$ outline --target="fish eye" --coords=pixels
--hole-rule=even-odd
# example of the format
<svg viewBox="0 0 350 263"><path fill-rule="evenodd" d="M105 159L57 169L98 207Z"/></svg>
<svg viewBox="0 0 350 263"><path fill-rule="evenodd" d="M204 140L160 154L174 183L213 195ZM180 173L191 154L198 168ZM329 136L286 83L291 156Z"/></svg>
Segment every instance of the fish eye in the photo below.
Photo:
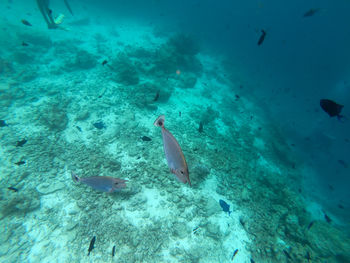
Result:
<svg viewBox="0 0 350 263"><path fill-rule="evenodd" d="M181 171L181 174L185 174L184 173L181 169L180 173Z"/></svg>

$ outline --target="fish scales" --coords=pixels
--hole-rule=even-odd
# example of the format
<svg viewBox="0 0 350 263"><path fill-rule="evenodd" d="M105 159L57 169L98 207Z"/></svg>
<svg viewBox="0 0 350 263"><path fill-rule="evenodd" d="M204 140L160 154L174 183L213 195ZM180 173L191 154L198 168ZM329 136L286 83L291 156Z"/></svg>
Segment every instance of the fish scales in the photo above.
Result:
<svg viewBox="0 0 350 263"><path fill-rule="evenodd" d="M189 177L188 167L183 153L179 144L175 138L164 126L164 116L162 115L157 118L154 124L157 126L161 127L161 131L163 140L163 147L165 154L166 159L171 172L175 174L178 180L184 183L188 182L191 187L191 183Z"/></svg>

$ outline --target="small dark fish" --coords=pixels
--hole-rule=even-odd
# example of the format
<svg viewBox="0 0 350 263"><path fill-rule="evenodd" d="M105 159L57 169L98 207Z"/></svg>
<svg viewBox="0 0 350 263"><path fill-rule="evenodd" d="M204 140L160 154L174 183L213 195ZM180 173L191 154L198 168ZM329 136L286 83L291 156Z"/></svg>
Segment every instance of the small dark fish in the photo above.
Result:
<svg viewBox="0 0 350 263"><path fill-rule="evenodd" d="M23 41L22 42L22 46L29 46L29 44Z"/></svg>
<svg viewBox="0 0 350 263"><path fill-rule="evenodd" d="M108 62L109 61L105 60L102 62L102 66L106 65Z"/></svg>
<svg viewBox="0 0 350 263"><path fill-rule="evenodd" d="M115 255L115 250L116 246L114 245L112 249L112 257L116 256Z"/></svg>
<svg viewBox="0 0 350 263"><path fill-rule="evenodd" d="M160 91L158 90L153 100L155 102L158 100L160 95Z"/></svg>
<svg viewBox="0 0 350 263"><path fill-rule="evenodd" d="M327 223L331 223L332 221L330 217L326 214L324 214L324 217Z"/></svg>
<svg viewBox="0 0 350 263"><path fill-rule="evenodd" d="M195 227L193 230L193 234L196 234L200 227L198 226L199 227Z"/></svg>
<svg viewBox="0 0 350 263"><path fill-rule="evenodd" d="M338 208L343 209L344 209L344 206L340 204L338 204Z"/></svg>
<svg viewBox="0 0 350 263"><path fill-rule="evenodd" d="M76 127L79 132L83 132L82 131L81 127L77 126Z"/></svg>
<svg viewBox="0 0 350 263"><path fill-rule="evenodd" d="M88 256L89 256L91 251L94 249L94 245L96 238L96 236L93 236L92 241L91 239L88 251Z"/></svg>
<svg viewBox="0 0 350 263"><path fill-rule="evenodd" d="M0 127L3 127L8 126L5 121L6 120L0 120Z"/></svg>
<svg viewBox="0 0 350 263"><path fill-rule="evenodd" d="M245 224L246 224L244 220L241 218L239 218L239 221L243 228L245 228Z"/></svg>
<svg viewBox="0 0 350 263"><path fill-rule="evenodd" d="M284 250L283 251L284 253L288 259L292 259L288 251Z"/></svg>
<svg viewBox="0 0 350 263"><path fill-rule="evenodd" d="M179 117L181 117L181 111L179 111Z"/></svg>
<svg viewBox="0 0 350 263"><path fill-rule="evenodd" d="M199 133L203 132L203 124L201 121L199 124L198 132L201 132Z"/></svg>
<svg viewBox="0 0 350 263"><path fill-rule="evenodd" d="M307 229L310 230L311 228L315 222L316 221L311 221L308 226Z"/></svg>
<svg viewBox="0 0 350 263"><path fill-rule="evenodd" d="M348 168L348 164L343 160L338 160L338 163L342 165L344 168Z"/></svg>
<svg viewBox="0 0 350 263"><path fill-rule="evenodd" d="M230 216L231 211L229 211L230 207L225 201L220 199L219 202L219 203L222 208L224 212L228 212L229 216Z"/></svg>
<svg viewBox="0 0 350 263"><path fill-rule="evenodd" d="M144 141L151 141L152 139L151 138L146 136L142 136L141 139Z"/></svg>
<svg viewBox="0 0 350 263"><path fill-rule="evenodd" d="M310 9L306 12L304 13L303 17L310 17L312 16L320 10L319 8L312 8Z"/></svg>
<svg viewBox="0 0 350 263"><path fill-rule="evenodd" d="M22 141L17 141L16 147L21 147L28 141L25 139L20 140Z"/></svg>
<svg viewBox="0 0 350 263"><path fill-rule="evenodd" d="M101 129L106 128L105 124L101 121L99 122L97 122L93 124L94 127L98 129Z"/></svg>
<svg viewBox="0 0 350 263"><path fill-rule="evenodd" d="M14 163L19 166L20 165L26 164L25 163L25 161L21 161Z"/></svg>
<svg viewBox="0 0 350 263"><path fill-rule="evenodd" d="M240 99L240 96L236 94L235 97L237 102L238 99Z"/></svg>
<svg viewBox="0 0 350 263"><path fill-rule="evenodd" d="M23 19L21 20L22 24L23 24L27 26L31 26L33 25L26 20Z"/></svg>
<svg viewBox="0 0 350 263"><path fill-rule="evenodd" d="M8 190L11 190L15 192L18 192L18 189L14 187L8 187Z"/></svg>
<svg viewBox="0 0 350 263"><path fill-rule="evenodd" d="M328 187L331 192L332 190L333 192L334 188L333 186L329 184Z"/></svg>
<svg viewBox="0 0 350 263"><path fill-rule="evenodd" d="M255 262L251 257L250 261L251 263L255 263Z"/></svg>
<svg viewBox="0 0 350 263"><path fill-rule="evenodd" d="M307 261L310 262L311 258L310 254L307 250L306 257Z"/></svg>
<svg viewBox="0 0 350 263"><path fill-rule="evenodd" d="M232 262L235 256L238 252L238 249L235 249L232 256L231 260Z"/></svg>
<svg viewBox="0 0 350 263"><path fill-rule="evenodd" d="M335 117L335 116L339 119L337 120L341 120L346 117L340 115L340 114L344 106L336 103L336 102L333 101L328 99L321 99L320 101L320 105L323 110L331 117Z"/></svg>
<svg viewBox="0 0 350 263"><path fill-rule="evenodd" d="M263 43L266 36L266 31L265 30L261 30L262 33L258 41L257 45L259 46Z"/></svg>

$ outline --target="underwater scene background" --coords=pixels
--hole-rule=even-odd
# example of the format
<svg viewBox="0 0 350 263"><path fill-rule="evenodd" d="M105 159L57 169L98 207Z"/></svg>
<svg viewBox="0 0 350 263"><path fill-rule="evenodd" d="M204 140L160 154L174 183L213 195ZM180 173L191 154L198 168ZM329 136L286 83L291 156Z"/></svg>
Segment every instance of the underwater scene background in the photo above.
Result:
<svg viewBox="0 0 350 263"><path fill-rule="evenodd" d="M174 1L158 0L146 1L68 0L36 1L2 0L0 8L0 262L251 262L318 262L337 263L350 262L350 31L349 24L350 2L345 0L298 1L214 1L204 0ZM168 131L174 136L183 152L188 168L191 185L178 181L169 169L162 145L168 143L163 133ZM320 99L329 99L344 107L333 118L320 105ZM122 179L122 186L104 191L110 177ZM154 121L163 114L165 128L153 126ZM176 146L170 154L180 154Z"/></svg>

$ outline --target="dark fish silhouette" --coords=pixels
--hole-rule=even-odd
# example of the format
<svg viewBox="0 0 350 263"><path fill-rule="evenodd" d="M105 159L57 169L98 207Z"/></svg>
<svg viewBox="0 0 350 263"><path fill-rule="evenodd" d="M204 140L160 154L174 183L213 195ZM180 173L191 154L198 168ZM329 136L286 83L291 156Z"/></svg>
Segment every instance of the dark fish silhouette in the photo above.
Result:
<svg viewBox="0 0 350 263"><path fill-rule="evenodd" d="M239 221L243 228L245 228L245 225L246 223L240 216Z"/></svg>
<svg viewBox="0 0 350 263"><path fill-rule="evenodd" d="M160 95L160 91L158 90L155 96L153 101L157 101L158 100Z"/></svg>
<svg viewBox="0 0 350 263"><path fill-rule="evenodd" d="M23 147L23 145L28 141L25 139L20 140L22 141L17 141L16 147Z"/></svg>
<svg viewBox="0 0 350 263"><path fill-rule="evenodd" d="M151 141L152 139L151 138L146 136L142 136L141 140L142 139L144 141Z"/></svg>
<svg viewBox="0 0 350 263"><path fill-rule="evenodd" d="M224 212L228 212L229 216L231 212L230 210L229 212L230 207L225 201L220 199L219 202L219 203L222 208Z"/></svg>
<svg viewBox="0 0 350 263"><path fill-rule="evenodd" d="M303 17L310 17L312 16L320 10L319 8L312 8L310 9L306 12L304 13Z"/></svg>
<svg viewBox="0 0 350 263"><path fill-rule="evenodd" d="M25 163L25 161L21 161L14 163L19 166L20 165L26 164Z"/></svg>
<svg viewBox="0 0 350 263"><path fill-rule="evenodd" d="M307 250L306 257L307 261L310 262L311 258L310 254Z"/></svg>
<svg viewBox="0 0 350 263"><path fill-rule="evenodd" d="M21 20L22 24L23 24L27 26L32 26L32 24L26 20L23 19Z"/></svg>
<svg viewBox="0 0 350 263"><path fill-rule="evenodd" d="M199 133L203 132L203 124L201 121L199 124L198 132L201 132Z"/></svg>
<svg viewBox="0 0 350 263"><path fill-rule="evenodd" d="M307 228L308 230L312 227L315 222L316 221L311 221L308 226Z"/></svg>
<svg viewBox="0 0 350 263"><path fill-rule="evenodd" d="M343 209L344 209L344 206L342 204L338 204L338 208Z"/></svg>
<svg viewBox="0 0 350 263"><path fill-rule="evenodd" d="M327 223L331 223L332 221L330 217L326 214L324 214L324 217Z"/></svg>
<svg viewBox="0 0 350 263"><path fill-rule="evenodd" d="M266 31L265 30L261 30L262 33L258 41L257 45L259 46L263 43L266 36Z"/></svg>
<svg viewBox="0 0 350 263"><path fill-rule="evenodd" d="M102 62L102 66L106 65L108 62L109 61L105 60Z"/></svg>
<svg viewBox="0 0 350 263"><path fill-rule="evenodd" d="M96 236L93 236L92 241L91 239L88 251L88 256L89 256L91 251L94 249L94 245L96 238Z"/></svg>
<svg viewBox="0 0 350 263"><path fill-rule="evenodd" d="M113 258L115 254L115 250L116 246L114 245L112 249L112 256Z"/></svg>
<svg viewBox="0 0 350 263"><path fill-rule="evenodd" d="M18 192L18 189L14 187L8 187L8 189L14 191L14 192Z"/></svg>
<svg viewBox="0 0 350 263"><path fill-rule="evenodd" d="M23 41L22 42L22 46L29 46L29 44Z"/></svg>
<svg viewBox="0 0 350 263"><path fill-rule="evenodd" d="M0 120L0 127L3 127L8 126L5 121L6 120Z"/></svg>
<svg viewBox="0 0 350 263"><path fill-rule="evenodd" d="M193 230L193 234L196 234L200 227L198 226L199 227L195 227Z"/></svg>
<svg viewBox="0 0 350 263"><path fill-rule="evenodd" d="M82 130L80 126L76 126L77 130L80 132L82 132Z"/></svg>
<svg viewBox="0 0 350 263"><path fill-rule="evenodd" d="M232 256L231 260L232 262L235 256L238 252L238 249L235 249Z"/></svg>
<svg viewBox="0 0 350 263"><path fill-rule="evenodd" d="M106 128L105 124L101 121L94 123L93 126L98 129L101 129Z"/></svg>
<svg viewBox="0 0 350 263"><path fill-rule="evenodd" d="M283 251L284 253L288 259L292 259L288 251L284 250Z"/></svg>
<svg viewBox="0 0 350 263"><path fill-rule="evenodd" d="M320 105L323 110L331 117L333 117L337 116L338 119L341 120L345 117L341 115L340 114L344 106L336 103L336 102L333 101L328 99L321 99L320 101Z"/></svg>
<svg viewBox="0 0 350 263"><path fill-rule="evenodd" d="M342 165L344 168L348 168L348 164L343 160L338 160L338 163Z"/></svg>
<svg viewBox="0 0 350 263"><path fill-rule="evenodd" d="M255 263L255 262L251 257L250 261L251 263Z"/></svg>

